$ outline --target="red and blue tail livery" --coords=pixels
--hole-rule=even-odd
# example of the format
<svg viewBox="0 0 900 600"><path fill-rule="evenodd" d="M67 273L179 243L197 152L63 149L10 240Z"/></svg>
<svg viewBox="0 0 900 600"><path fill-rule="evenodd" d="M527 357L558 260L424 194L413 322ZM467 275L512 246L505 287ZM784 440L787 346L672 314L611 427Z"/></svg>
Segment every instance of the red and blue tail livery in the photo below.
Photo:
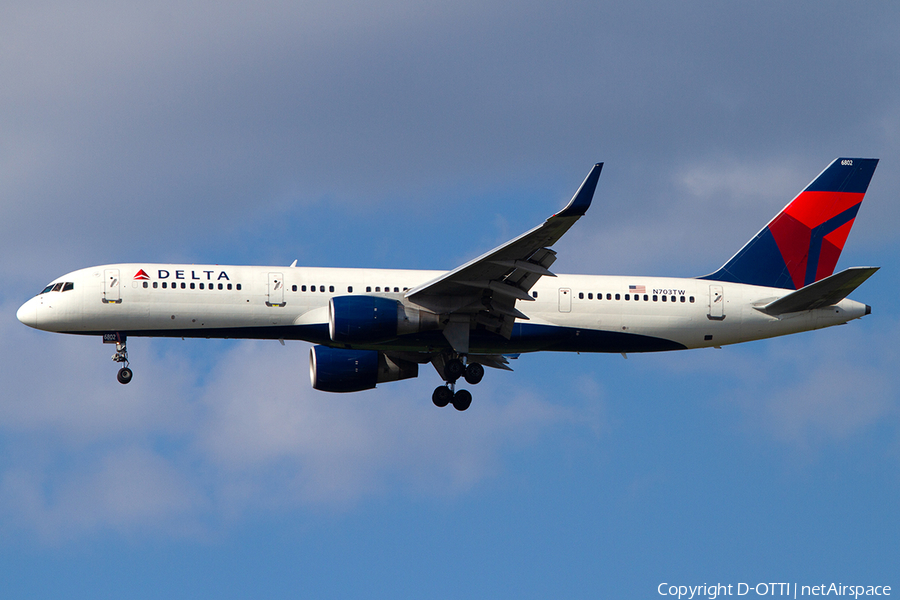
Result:
<svg viewBox="0 0 900 600"><path fill-rule="evenodd" d="M732 258L716 272L702 279L797 290L832 275L879 159L837 158Z"/></svg>

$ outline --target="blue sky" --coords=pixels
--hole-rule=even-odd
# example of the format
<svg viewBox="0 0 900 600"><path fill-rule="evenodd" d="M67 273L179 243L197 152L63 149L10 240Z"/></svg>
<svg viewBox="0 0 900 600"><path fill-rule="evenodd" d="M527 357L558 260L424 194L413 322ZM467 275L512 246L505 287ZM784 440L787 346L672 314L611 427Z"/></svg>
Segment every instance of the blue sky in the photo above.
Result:
<svg viewBox="0 0 900 600"><path fill-rule="evenodd" d="M0 275L0 385L0 595L7 597L134 598L167 597L655 597L657 585L779 581L900 586L896 567L900 490L897 260L900 115L900 10L892 3L455 3L442 7L408 2L226 2L44 2L5 7L0 14ZM564 205L595 161L606 162L592 209L558 245L557 272L694 276L714 271L825 166L838 155L882 159L838 266L882 266L852 297L873 306L873 315L842 327L718 350L640 356L543 354L522 356L511 373L489 371L466 414L433 408L434 372L356 395L327 395L309 389L306 343L129 339L134 382L117 385L109 348L98 341L30 331L15 320L16 308L51 279L76 268L112 262L171 262L450 269L535 225Z"/></svg>

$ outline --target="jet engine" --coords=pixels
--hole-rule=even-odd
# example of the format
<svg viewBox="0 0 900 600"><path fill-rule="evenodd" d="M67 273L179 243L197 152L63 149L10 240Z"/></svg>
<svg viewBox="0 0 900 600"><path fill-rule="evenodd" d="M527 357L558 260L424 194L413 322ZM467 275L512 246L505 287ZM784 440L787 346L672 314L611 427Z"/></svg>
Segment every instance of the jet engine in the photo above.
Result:
<svg viewBox="0 0 900 600"><path fill-rule="evenodd" d="M310 375L313 388L321 391L334 392L355 392L374 388L380 383L418 377L418 364L389 357L380 351L344 349L317 345L310 350Z"/></svg>
<svg viewBox="0 0 900 600"><path fill-rule="evenodd" d="M374 296L339 296L331 299L329 303L329 331L331 339L336 342L347 343L373 343L390 340L404 334L439 328L439 318L436 314L410 307L397 300Z"/></svg>

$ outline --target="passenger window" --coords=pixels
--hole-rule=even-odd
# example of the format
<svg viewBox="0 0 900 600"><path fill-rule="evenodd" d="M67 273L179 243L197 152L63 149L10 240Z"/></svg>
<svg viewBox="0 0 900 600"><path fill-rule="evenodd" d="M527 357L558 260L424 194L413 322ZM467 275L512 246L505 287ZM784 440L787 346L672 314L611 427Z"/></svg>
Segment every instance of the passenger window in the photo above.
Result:
<svg viewBox="0 0 900 600"><path fill-rule="evenodd" d="M584 299L584 294L583 292L579 292L579 299Z"/></svg>
<svg viewBox="0 0 900 600"><path fill-rule="evenodd" d="M186 285L183 281L180 285L181 289L186 289Z"/></svg>
<svg viewBox="0 0 900 600"><path fill-rule="evenodd" d="M162 287L163 289L167 289L167 282L162 282Z"/></svg>
<svg viewBox="0 0 900 600"><path fill-rule="evenodd" d="M63 292L73 290L74 288L74 283L72 282L66 282L64 285L62 290Z"/></svg>
<svg viewBox="0 0 900 600"><path fill-rule="evenodd" d="M588 293L588 299L591 300L593 299L593 293Z"/></svg>
<svg viewBox="0 0 900 600"><path fill-rule="evenodd" d="M681 296L680 298L680 302L684 303L686 301L686 297L685 296Z"/></svg>
<svg viewBox="0 0 900 600"><path fill-rule="evenodd" d="M321 292L325 292L325 287L324 285L320 285L319 287L319 291Z"/></svg>
<svg viewBox="0 0 900 600"><path fill-rule="evenodd" d="M329 292L332 292L333 293L335 289L334 286L329 286Z"/></svg>
<svg viewBox="0 0 900 600"><path fill-rule="evenodd" d="M662 296L661 297L662 302L666 302L667 300L667 296L664 295Z"/></svg>
<svg viewBox="0 0 900 600"><path fill-rule="evenodd" d="M292 285L292 290L293 292L297 292L297 285Z"/></svg>
<svg viewBox="0 0 900 600"><path fill-rule="evenodd" d="M195 285L192 281L190 284L190 289L195 289Z"/></svg>
<svg viewBox="0 0 900 600"><path fill-rule="evenodd" d="M353 288L352 286L348 286L348 293L352 293L353 292Z"/></svg>
<svg viewBox="0 0 900 600"><path fill-rule="evenodd" d="M199 289L205 289L203 283L200 283L199 285Z"/></svg>
<svg viewBox="0 0 900 600"><path fill-rule="evenodd" d="M143 288L145 288L145 289L149 287L149 286L148 282L144 281L143 284Z"/></svg>
<svg viewBox="0 0 900 600"><path fill-rule="evenodd" d="M373 290L372 289L371 286L367 286L366 288L366 292L369 293Z"/></svg>
<svg viewBox="0 0 900 600"><path fill-rule="evenodd" d="M221 283L219 283L217 287L218 287L218 290L223 290L223 284Z"/></svg>
<svg viewBox="0 0 900 600"><path fill-rule="evenodd" d="M306 285L302 285L301 287L301 291L304 292L308 291L307 290L307 286Z"/></svg>
<svg viewBox="0 0 900 600"><path fill-rule="evenodd" d="M399 292L399 288L398 287L394 287L394 292L397 293Z"/></svg>
<svg viewBox="0 0 900 600"><path fill-rule="evenodd" d="M532 294L533 298L537 298L538 297L538 293L537 291L533 291Z"/></svg>
<svg viewBox="0 0 900 600"><path fill-rule="evenodd" d="M236 285L236 290L239 291L242 289L242 285L239 283L237 284ZM229 290L230 288L230 283L229 285Z"/></svg>
<svg viewBox="0 0 900 600"><path fill-rule="evenodd" d="M152 285L153 289L157 289L158 287L158 282L154 281Z"/></svg>
<svg viewBox="0 0 900 600"><path fill-rule="evenodd" d="M695 301L695 299L692 295L689 299L690 303L694 303Z"/></svg>
<svg viewBox="0 0 900 600"><path fill-rule="evenodd" d="M233 284L229 283L226 285L227 289L228 290L232 290L232 285Z"/></svg>
<svg viewBox="0 0 900 600"><path fill-rule="evenodd" d="M625 294L624 298L626 301L630 300L630 296L629 294Z"/></svg>
<svg viewBox="0 0 900 600"><path fill-rule="evenodd" d="M615 299L618 300L620 300L620 294L616 293L615 295Z"/></svg>
<svg viewBox="0 0 900 600"><path fill-rule="evenodd" d="M670 300L674 303L675 301L676 303L676 298L675 296L671 296Z"/></svg>
<svg viewBox="0 0 900 600"><path fill-rule="evenodd" d="M659 301L658 300L658 296L654 294L652 297L652 301L655 302Z"/></svg>
<svg viewBox="0 0 900 600"><path fill-rule="evenodd" d="M376 292L380 292L380 286L376 286L375 291Z"/></svg>

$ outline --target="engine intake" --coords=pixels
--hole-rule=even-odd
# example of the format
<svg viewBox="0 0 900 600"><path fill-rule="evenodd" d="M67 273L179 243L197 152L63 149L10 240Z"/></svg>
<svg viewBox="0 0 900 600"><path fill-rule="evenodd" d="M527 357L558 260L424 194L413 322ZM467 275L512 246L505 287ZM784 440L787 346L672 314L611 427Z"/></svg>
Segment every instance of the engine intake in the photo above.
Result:
<svg viewBox="0 0 900 600"><path fill-rule="evenodd" d="M376 384L418 377L418 364L389 357L381 352L373 350L358 350L333 348L316 344L310 351L310 375L313 388L321 391L334 392L353 392L376 388Z"/></svg>

